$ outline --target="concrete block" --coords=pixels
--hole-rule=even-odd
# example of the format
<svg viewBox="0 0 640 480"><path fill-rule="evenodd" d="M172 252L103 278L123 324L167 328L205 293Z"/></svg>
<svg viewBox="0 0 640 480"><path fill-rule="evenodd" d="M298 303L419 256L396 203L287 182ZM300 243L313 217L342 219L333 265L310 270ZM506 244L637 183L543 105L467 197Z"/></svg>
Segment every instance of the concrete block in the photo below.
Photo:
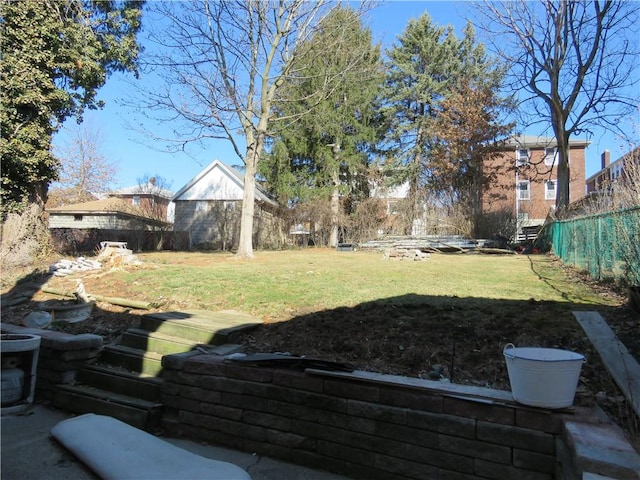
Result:
<svg viewBox="0 0 640 480"><path fill-rule="evenodd" d="M556 465L557 461L554 455L549 455L516 448L514 448L513 455L513 466L546 473L554 473L556 469Z"/></svg>
<svg viewBox="0 0 640 480"><path fill-rule="evenodd" d="M195 349L191 351L162 356L162 366L165 370L182 370L187 360L195 356L203 355Z"/></svg>
<svg viewBox="0 0 640 480"><path fill-rule="evenodd" d="M619 428L613 425L579 423L567 421L564 425L563 436L574 457L574 464L579 471L608 476L620 479L640 479L640 456L624 437Z"/></svg>
<svg viewBox="0 0 640 480"><path fill-rule="evenodd" d="M403 389L399 388L393 388L382 385L380 387L380 403L387 405L399 407L405 407L413 410L433 412L442 412L443 398L441 395L430 394L429 392Z"/></svg>
<svg viewBox="0 0 640 480"><path fill-rule="evenodd" d="M438 478L438 468L422 463L409 461L381 454L377 454L375 457L375 464L376 468L383 471L403 476L405 478L412 478L429 479Z"/></svg>
<svg viewBox="0 0 640 480"><path fill-rule="evenodd" d="M377 421L376 423L375 435L384 438L391 439L408 443L409 445L413 444L422 447L437 448L438 444L438 434L435 432L427 431L420 429Z"/></svg>
<svg viewBox="0 0 640 480"><path fill-rule="evenodd" d="M372 403L354 400L348 400L347 405L347 414L352 416L361 417L382 421L389 423L393 423L402 425L406 424L407 413L407 409L393 407Z"/></svg>
<svg viewBox="0 0 640 480"><path fill-rule="evenodd" d="M443 397L443 412L449 414L467 418L508 425L515 425L515 408L494 403L489 400L455 397Z"/></svg>
<svg viewBox="0 0 640 480"><path fill-rule="evenodd" d="M296 433L320 440L324 440L328 442L337 443L344 445L348 445L347 436L347 430L306 421L298 420L294 420L291 424L291 432Z"/></svg>
<svg viewBox="0 0 640 480"><path fill-rule="evenodd" d="M273 400L268 401L268 412L274 414L298 420L315 422L318 420L318 416L321 411L314 409L308 408L305 406L288 402Z"/></svg>
<svg viewBox="0 0 640 480"><path fill-rule="evenodd" d="M288 432L278 431L280 430L267 429L267 442L270 444L282 446L296 449L315 450L317 445L317 440L308 437L304 435L295 434Z"/></svg>
<svg viewBox="0 0 640 480"><path fill-rule="evenodd" d="M379 429L375 420L359 417L355 417L341 413L326 411L318 411L317 422L323 424L351 430L362 433L374 435L379 435ZM385 426L390 425L385 423Z"/></svg>
<svg viewBox="0 0 640 480"><path fill-rule="evenodd" d="M498 480L510 479L527 480L551 480L554 478L552 474L538 472L517 468L509 465L499 464L480 459L476 459L474 463L474 473L480 477Z"/></svg>
<svg viewBox="0 0 640 480"><path fill-rule="evenodd" d="M247 382L230 378L204 375L197 375L195 378L197 379L195 384L205 389L221 392L242 393L246 390Z"/></svg>
<svg viewBox="0 0 640 480"><path fill-rule="evenodd" d="M363 465L373 465L375 461L375 453L358 448L357 448L334 443L326 441L318 441L317 450L319 454Z"/></svg>
<svg viewBox="0 0 640 480"><path fill-rule="evenodd" d="M407 414L407 425L421 429L471 439L475 438L476 421L470 418L466 418L450 415L416 411L409 410Z"/></svg>
<svg viewBox="0 0 640 480"><path fill-rule="evenodd" d="M293 399L296 404L300 404L305 406L308 408L333 411L341 413L347 413L347 400L343 398L336 398L331 396L310 392L296 391Z"/></svg>
<svg viewBox="0 0 640 480"><path fill-rule="evenodd" d="M507 464L511 464L511 448L506 446L492 444L485 442L459 438L447 435L439 434L438 448L441 450L461 455L467 455L497 463Z"/></svg>
<svg viewBox="0 0 640 480"><path fill-rule="evenodd" d="M563 415L548 410L534 409L523 407L517 407L515 410L516 425L520 427L555 434L561 434L563 422Z"/></svg>
<svg viewBox="0 0 640 480"><path fill-rule="evenodd" d="M486 441L497 444L518 447L528 450L553 455L555 450L555 440L552 434L517 427L491 423L478 420L476 433L477 439Z"/></svg>
<svg viewBox="0 0 640 480"><path fill-rule="evenodd" d="M380 391L378 387L373 385L367 385L363 383L325 379L324 381L323 390L326 394L344 398L373 402L379 401L380 397Z"/></svg>
<svg viewBox="0 0 640 480"><path fill-rule="evenodd" d="M254 397L246 395L227 392L214 392L219 394L220 404L253 411L266 412L268 411L268 400L264 398Z"/></svg>
<svg viewBox="0 0 640 480"><path fill-rule="evenodd" d="M323 391L323 382L321 378L308 375L304 372L285 370L275 370L273 373L273 384L307 391L311 391L319 393Z"/></svg>
<svg viewBox="0 0 640 480"><path fill-rule="evenodd" d="M199 412L204 414L236 421L241 421L243 417L243 410L239 408L235 408L217 404L205 403L201 403Z"/></svg>
<svg viewBox="0 0 640 480"><path fill-rule="evenodd" d="M457 453L451 453L432 448L425 448L409 444L407 447L407 458L413 461L420 462L435 467L469 474L473 473L473 458Z"/></svg>
<svg viewBox="0 0 640 480"><path fill-rule="evenodd" d="M253 425L255 425L286 432L290 431L292 422L291 418L261 412L243 411L241 419L246 423Z"/></svg>

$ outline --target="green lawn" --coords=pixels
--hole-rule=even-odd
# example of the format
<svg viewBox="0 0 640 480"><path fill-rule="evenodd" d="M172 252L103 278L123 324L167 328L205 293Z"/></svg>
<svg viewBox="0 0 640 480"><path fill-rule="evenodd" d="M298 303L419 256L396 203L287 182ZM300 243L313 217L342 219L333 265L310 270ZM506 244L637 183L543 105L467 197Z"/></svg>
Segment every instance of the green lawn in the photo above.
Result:
<svg viewBox="0 0 640 480"><path fill-rule="evenodd" d="M118 284L132 297L190 308L241 310L270 320L284 320L294 315L343 306L350 307L365 302L386 300L398 303L422 302L418 296L427 296L446 302L456 302L455 298L478 299L530 300L559 302L559 307L579 304L592 305L612 305L612 301L598 295L587 286L568 277L558 263L549 256L453 254L434 254L427 262L384 260L381 252L342 252L326 249L306 249L292 251L258 252L254 260L238 260L229 253L171 252L139 254L143 267L131 267L108 275L109 284L114 287ZM98 294L101 286L90 288L92 282L87 278L88 290Z"/></svg>

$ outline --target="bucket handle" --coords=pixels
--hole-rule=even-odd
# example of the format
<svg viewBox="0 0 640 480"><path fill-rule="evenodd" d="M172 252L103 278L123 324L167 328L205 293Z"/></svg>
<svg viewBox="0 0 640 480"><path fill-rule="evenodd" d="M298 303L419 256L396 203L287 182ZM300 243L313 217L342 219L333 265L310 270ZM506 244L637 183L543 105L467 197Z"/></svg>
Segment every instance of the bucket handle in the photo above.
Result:
<svg viewBox="0 0 640 480"><path fill-rule="evenodd" d="M503 355L506 357L513 359L515 358L515 355L511 355L507 354L507 350L510 349L514 349L516 348L514 344L513 343L509 343L505 345L503 349Z"/></svg>

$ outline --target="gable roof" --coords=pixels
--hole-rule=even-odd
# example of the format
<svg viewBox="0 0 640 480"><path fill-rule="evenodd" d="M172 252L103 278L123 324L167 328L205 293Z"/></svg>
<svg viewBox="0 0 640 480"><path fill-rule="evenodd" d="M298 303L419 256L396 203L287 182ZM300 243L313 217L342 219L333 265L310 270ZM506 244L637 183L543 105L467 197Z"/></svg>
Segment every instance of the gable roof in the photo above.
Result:
<svg viewBox="0 0 640 480"><path fill-rule="evenodd" d="M243 175L236 170L228 166L216 159L174 194L171 201L184 200L241 200L244 186L244 180ZM277 207L277 203L260 186L256 184L255 191L255 199ZM214 185L213 182L221 180L227 180L226 185Z"/></svg>

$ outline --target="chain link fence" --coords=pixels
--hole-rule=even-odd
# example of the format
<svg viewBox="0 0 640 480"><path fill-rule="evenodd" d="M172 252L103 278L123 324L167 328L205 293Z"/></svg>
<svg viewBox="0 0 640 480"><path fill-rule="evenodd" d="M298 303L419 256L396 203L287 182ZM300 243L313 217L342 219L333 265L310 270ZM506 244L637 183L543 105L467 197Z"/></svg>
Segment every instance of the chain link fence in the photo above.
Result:
<svg viewBox="0 0 640 480"><path fill-rule="evenodd" d="M563 220L554 221L545 227L545 237L550 242L553 253L566 263L588 272L592 278L597 280L612 279L627 285L640 285L640 205L626 209Z"/></svg>

